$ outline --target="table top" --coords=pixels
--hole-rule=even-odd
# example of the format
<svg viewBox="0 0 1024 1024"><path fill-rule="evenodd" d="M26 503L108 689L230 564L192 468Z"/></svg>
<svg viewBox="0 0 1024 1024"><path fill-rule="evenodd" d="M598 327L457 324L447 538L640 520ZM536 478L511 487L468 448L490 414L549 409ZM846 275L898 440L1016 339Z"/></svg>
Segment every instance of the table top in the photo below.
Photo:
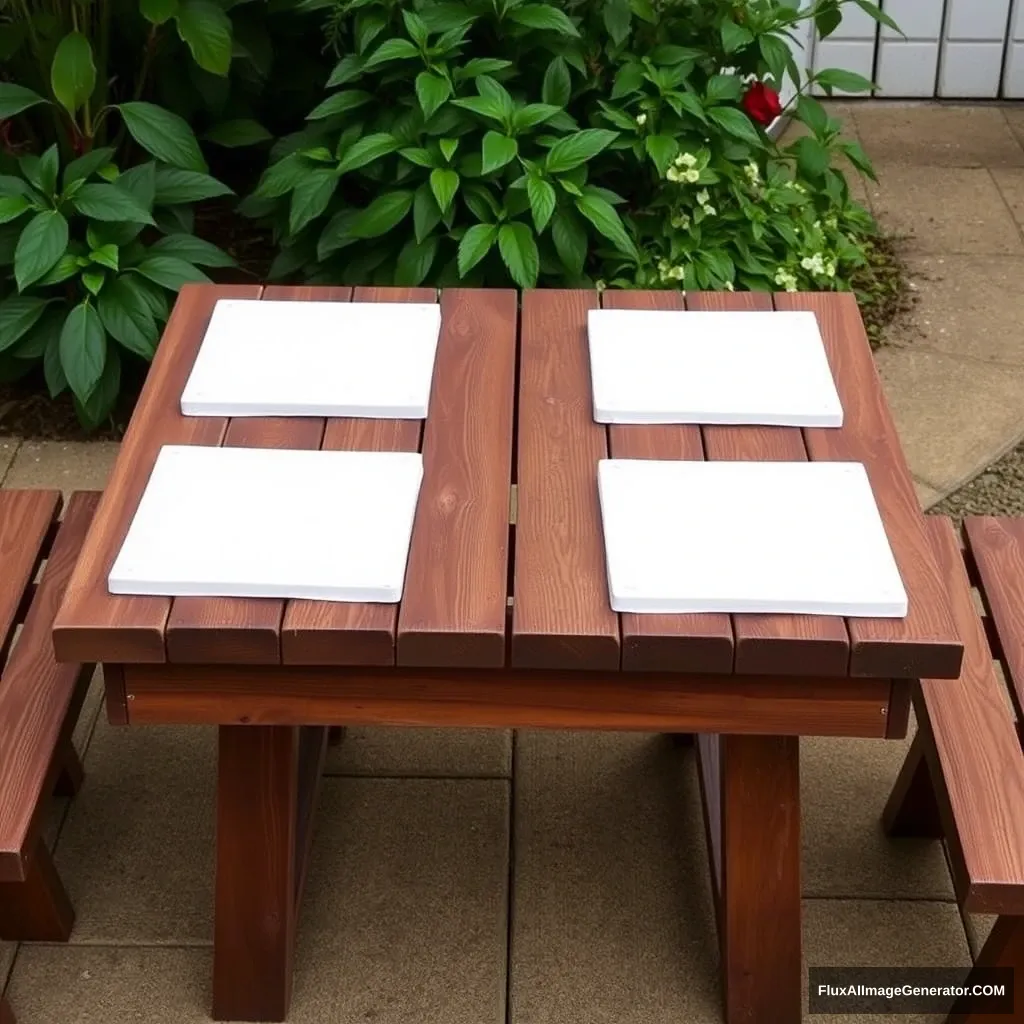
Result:
<svg viewBox="0 0 1024 1024"><path fill-rule="evenodd" d="M573 669L774 675L955 678L963 653L910 477L852 294L759 294L537 290L518 295L512 290L186 286L180 293L53 629L60 660L120 663L185 663ZM607 458L746 460L844 460L864 462L910 602L906 619L847 619L801 615L615 614L609 604L596 480L597 460ZM417 451L424 456L424 476L401 605L347 604L300 600L110 596L105 583L162 444ZM200 418L181 416L180 397L217 298L441 302L443 323L427 420ZM843 428L603 426L593 422L586 327L588 309L613 308L732 310L810 310L816 313L846 415Z"/></svg>

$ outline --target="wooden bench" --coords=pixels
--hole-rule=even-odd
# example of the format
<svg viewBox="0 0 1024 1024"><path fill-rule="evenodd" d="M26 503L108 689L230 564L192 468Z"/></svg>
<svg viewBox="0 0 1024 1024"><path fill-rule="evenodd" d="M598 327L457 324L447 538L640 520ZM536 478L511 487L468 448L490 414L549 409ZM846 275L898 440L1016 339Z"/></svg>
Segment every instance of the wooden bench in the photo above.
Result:
<svg viewBox="0 0 1024 1024"><path fill-rule="evenodd" d="M62 521L58 521L62 500L59 491L0 491L0 664L6 663L0 676L0 940L64 941L69 938L74 918L71 905L41 834L50 794L74 795L82 784L83 770L71 737L94 667L56 663L50 630L101 495L86 491L72 495ZM46 563L38 583L34 582L44 558ZM0 1009L0 1024L8 1021Z"/></svg>
<svg viewBox="0 0 1024 1024"><path fill-rule="evenodd" d="M0 1024L16 1024L14 1016L9 1004L4 996L0 995Z"/></svg>
<svg viewBox="0 0 1024 1024"><path fill-rule="evenodd" d="M883 824L890 835L946 838L957 898L965 912L999 915L976 961L976 967L1024 967L1024 754L1021 747L1021 710L1024 705L1024 519L970 518L965 523L966 552L962 552L950 521L928 516L929 536L938 556L965 651L960 682L922 680L913 697L919 727L883 814ZM953 1010L947 1024L973 1024L1009 1018ZM985 614L979 619L970 584L978 587ZM993 659L1000 661L1008 686L999 681Z"/></svg>

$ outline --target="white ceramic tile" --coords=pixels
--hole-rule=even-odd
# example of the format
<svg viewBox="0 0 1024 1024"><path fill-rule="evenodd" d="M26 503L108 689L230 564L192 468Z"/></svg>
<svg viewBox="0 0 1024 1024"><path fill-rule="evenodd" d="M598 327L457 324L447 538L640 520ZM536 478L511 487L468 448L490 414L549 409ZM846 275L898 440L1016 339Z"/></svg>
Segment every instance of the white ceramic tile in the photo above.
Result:
<svg viewBox="0 0 1024 1024"><path fill-rule="evenodd" d="M128 533L107 581L111 593L186 596L267 597L394 603L400 600L422 472L422 458L418 453L285 450L168 446L162 447Z"/></svg>
<svg viewBox="0 0 1024 1024"><path fill-rule="evenodd" d="M837 68L857 73L872 81L874 73L875 41L834 41L830 38L816 43L814 54L814 67L819 70L830 68ZM840 90L835 90L833 96L848 95ZM821 95L823 91L815 86L813 90L816 95ZM864 92L851 95L864 96Z"/></svg>
<svg viewBox="0 0 1024 1024"><path fill-rule="evenodd" d="M597 467L611 605L615 611L645 613L790 613L888 617L905 617L908 602L863 465L856 463L665 462L642 460L602 460Z"/></svg>
<svg viewBox="0 0 1024 1024"><path fill-rule="evenodd" d="M1012 38L1016 41L1024 41L1024 0L1013 0L1012 29Z"/></svg>
<svg viewBox="0 0 1024 1024"><path fill-rule="evenodd" d="M947 42L940 57L939 96L946 98L995 98L998 94L1002 67L1003 43L983 43Z"/></svg>
<svg viewBox="0 0 1024 1024"><path fill-rule="evenodd" d="M902 40L905 36L907 40L920 41L938 40L941 36L944 10L944 0L884 0L883 9L897 24L904 34L904 37L887 26L881 26L881 39Z"/></svg>
<svg viewBox="0 0 1024 1024"><path fill-rule="evenodd" d="M946 38L956 41L1002 41L1006 35L1009 13L1009 0L949 0L946 18Z"/></svg>
<svg viewBox="0 0 1024 1024"><path fill-rule="evenodd" d="M1003 83L1003 95L1008 98L1024 98L1024 43L1012 43L1008 48Z"/></svg>
<svg viewBox="0 0 1024 1024"><path fill-rule="evenodd" d="M841 8L842 20L835 32L828 36L827 40L852 40L861 39L874 40L877 30L877 22L867 13L853 4L847 4Z"/></svg>
<svg viewBox="0 0 1024 1024"><path fill-rule="evenodd" d="M219 300L181 399L182 414L201 416L320 416L416 419L426 418L441 318L439 304L310 302Z"/></svg>
<svg viewBox="0 0 1024 1024"><path fill-rule="evenodd" d="M812 312L725 312L622 310L590 310L588 328L595 421L606 423L674 423L842 426L842 410L815 316Z"/></svg>
<svg viewBox="0 0 1024 1024"><path fill-rule="evenodd" d="M880 98L889 99L920 97L933 97L935 93L939 51L939 42L897 42L883 41L880 45L877 77Z"/></svg>

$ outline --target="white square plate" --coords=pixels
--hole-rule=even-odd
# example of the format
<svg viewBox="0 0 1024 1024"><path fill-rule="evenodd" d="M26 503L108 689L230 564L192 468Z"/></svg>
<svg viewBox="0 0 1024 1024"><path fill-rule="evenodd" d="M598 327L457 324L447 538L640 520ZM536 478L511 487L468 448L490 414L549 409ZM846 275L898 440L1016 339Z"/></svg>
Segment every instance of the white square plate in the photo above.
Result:
<svg viewBox="0 0 1024 1024"><path fill-rule="evenodd" d="M307 598L333 601L395 603L401 598L413 523L423 471L420 453L288 450L166 446L159 453L145 491L109 577L108 586L112 594L190 596Z"/></svg>
<svg viewBox="0 0 1024 1024"><path fill-rule="evenodd" d="M779 613L901 618L907 615L908 601L864 467L859 463L708 462L623 460L601 460L597 471L612 609L622 612L659 613Z"/></svg>
<svg viewBox="0 0 1024 1024"><path fill-rule="evenodd" d="M181 399L182 414L189 416L317 416L411 419L426 418L441 321L439 304L359 303L308 301L218 300Z"/></svg>
<svg viewBox="0 0 1024 1024"><path fill-rule="evenodd" d="M772 425L841 427L843 413L817 323L813 312L719 312L626 310L604 309L589 311L588 328L595 420L600 423L672 423Z"/></svg>

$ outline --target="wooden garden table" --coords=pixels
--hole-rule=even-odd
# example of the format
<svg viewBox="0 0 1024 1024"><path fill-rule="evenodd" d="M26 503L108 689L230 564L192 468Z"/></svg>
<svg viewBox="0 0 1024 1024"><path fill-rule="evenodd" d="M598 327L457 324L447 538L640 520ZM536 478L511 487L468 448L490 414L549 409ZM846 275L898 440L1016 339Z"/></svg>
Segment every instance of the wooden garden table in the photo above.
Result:
<svg viewBox="0 0 1024 1024"><path fill-rule="evenodd" d="M178 400L218 297L436 302L434 290L188 286L175 307L53 630L60 660L104 663L108 717L119 724L213 723L219 728L213 1014L220 1020L283 1020L288 1013L297 915L328 728L345 724L637 730L699 735L698 754L717 914L726 1021L793 1024L801 1015L799 736L895 737L906 734L909 678L956 678L963 653L854 299L849 295L779 295L532 291L521 298L505 290L446 290L429 419L418 421L184 418ZM867 467L911 604L906 620L763 615L618 615L609 609L595 463L607 456L663 459L857 460ZM425 472L401 605L357 605L298 600L130 597L107 594L108 574L162 444L423 451ZM816 311L845 410L843 429L596 425L592 418L586 333L587 310L598 307L772 310Z"/></svg>

